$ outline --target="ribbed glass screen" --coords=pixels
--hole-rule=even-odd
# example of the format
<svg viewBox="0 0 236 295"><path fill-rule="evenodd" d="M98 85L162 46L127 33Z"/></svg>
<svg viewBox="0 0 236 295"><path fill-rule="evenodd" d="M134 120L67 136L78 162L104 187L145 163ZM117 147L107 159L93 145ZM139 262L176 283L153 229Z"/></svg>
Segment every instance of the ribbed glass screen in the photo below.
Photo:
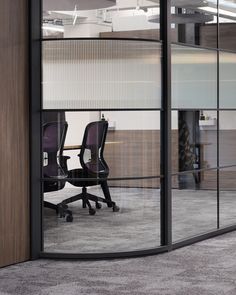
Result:
<svg viewBox="0 0 236 295"><path fill-rule="evenodd" d="M221 51L219 57L219 75L220 79L219 83L220 95L220 108L225 108L234 109L236 106L236 100L235 96L236 90L236 55L235 53L225 52Z"/></svg>
<svg viewBox="0 0 236 295"><path fill-rule="evenodd" d="M172 108L185 108L196 109L217 108L217 52L213 50L202 49L177 45L172 45Z"/></svg>
<svg viewBox="0 0 236 295"><path fill-rule="evenodd" d="M161 44L156 42L119 40L53 40L48 41L44 41L42 50L43 56L43 109L140 109L146 108L153 109L161 108Z"/></svg>

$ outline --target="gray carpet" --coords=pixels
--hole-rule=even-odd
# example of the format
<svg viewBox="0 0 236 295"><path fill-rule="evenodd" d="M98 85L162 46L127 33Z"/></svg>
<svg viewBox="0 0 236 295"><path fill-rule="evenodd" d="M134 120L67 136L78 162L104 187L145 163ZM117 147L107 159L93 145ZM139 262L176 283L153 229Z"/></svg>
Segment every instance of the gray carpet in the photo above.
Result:
<svg viewBox="0 0 236 295"><path fill-rule="evenodd" d="M76 261L72 262L68 261L38 260L0 269L0 295L12 294L23 295L87 295L106 295L110 294L115 295L222 295L236 295L236 231L213 239L208 240L180 249L160 255L141 258L121 260L103 261L86 261L82 262Z"/></svg>
<svg viewBox="0 0 236 295"><path fill-rule="evenodd" d="M101 210L97 210L96 216L90 216L87 209L81 208L81 200L70 205L74 215L74 219L73 223L68 223L63 219L58 218L51 209L45 209L44 228L44 239L45 251L50 252L85 253L104 252L129 251L154 248L160 245L160 191L156 189L116 188L110 188L113 200L120 206L120 212L115 213L104 205ZM216 217L217 209L217 196L215 191L203 190L173 190L173 240L175 241L203 233L209 230L215 230L217 223ZM221 225L228 225L236 223L236 200L235 191L221 192L220 212L221 214ZM45 194L45 200L57 203L68 197L75 195L81 190L77 188L69 186L61 191ZM102 196L100 188L91 188L90 192Z"/></svg>
<svg viewBox="0 0 236 295"><path fill-rule="evenodd" d="M70 208L73 212L74 219L73 223L67 223L62 219L58 219L50 208L45 211L45 230L44 239L45 251L64 252L111 252L144 249L148 246L151 248L159 246L159 190L120 188L110 188L113 200L120 206L120 212L114 212L104 204L102 209L96 211L96 215L92 216L88 215L88 209L83 209L80 201L70 204ZM81 190L73 188L68 188L56 193L47 194L46 199L56 203L68 196L73 196ZM102 195L100 188L92 188L89 191L96 195Z"/></svg>

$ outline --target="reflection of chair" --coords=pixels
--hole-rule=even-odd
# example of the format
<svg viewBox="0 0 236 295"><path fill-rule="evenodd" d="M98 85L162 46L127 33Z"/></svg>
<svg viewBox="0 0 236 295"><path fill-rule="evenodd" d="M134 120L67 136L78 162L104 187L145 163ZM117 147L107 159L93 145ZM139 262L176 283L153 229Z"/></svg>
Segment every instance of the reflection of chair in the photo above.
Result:
<svg viewBox="0 0 236 295"><path fill-rule="evenodd" d="M119 207L112 201L106 179L109 173L109 168L107 164L104 159L103 154L108 125L107 121L103 120L101 121L93 122L88 124L85 131L81 148L80 154L78 155L80 160L81 168L72 170L68 172L68 177L77 179L68 181L73 185L77 187L82 187L82 193L79 194L65 200L62 203L63 207L66 204L79 200L83 200L83 209L87 205L89 208L89 214L93 216L96 212L91 206L89 200L94 201L97 209L101 209L101 204L98 202L103 202L107 204L108 207L112 207L114 212L119 211ZM96 185L101 185L105 198L98 197L87 192L87 187Z"/></svg>
<svg viewBox="0 0 236 295"><path fill-rule="evenodd" d="M63 151L64 143L68 126L67 122L51 122L43 125L43 148L44 158L43 177L48 179L53 178L59 180L51 181L53 180L44 181L44 193L48 192L57 191L63 189L65 185L65 179L67 176L67 161L69 157L62 156ZM55 210L61 217L65 217L67 221L73 221L72 212L66 208L68 207L62 207L59 203L58 205L45 201L43 206Z"/></svg>

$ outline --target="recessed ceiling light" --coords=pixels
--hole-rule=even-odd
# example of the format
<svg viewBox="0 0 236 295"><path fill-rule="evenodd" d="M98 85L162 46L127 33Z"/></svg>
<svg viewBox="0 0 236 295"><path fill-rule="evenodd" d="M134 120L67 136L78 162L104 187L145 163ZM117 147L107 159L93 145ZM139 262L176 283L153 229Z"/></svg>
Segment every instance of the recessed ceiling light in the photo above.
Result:
<svg viewBox="0 0 236 295"><path fill-rule="evenodd" d="M233 17L236 17L236 13L221 9L219 9L219 14L221 15ZM209 7L198 7L199 10L203 10L211 13L217 14L217 8Z"/></svg>
<svg viewBox="0 0 236 295"><path fill-rule="evenodd" d="M43 30L47 30L59 32L64 32L64 27L60 26L53 25L47 24L43 24L42 28Z"/></svg>

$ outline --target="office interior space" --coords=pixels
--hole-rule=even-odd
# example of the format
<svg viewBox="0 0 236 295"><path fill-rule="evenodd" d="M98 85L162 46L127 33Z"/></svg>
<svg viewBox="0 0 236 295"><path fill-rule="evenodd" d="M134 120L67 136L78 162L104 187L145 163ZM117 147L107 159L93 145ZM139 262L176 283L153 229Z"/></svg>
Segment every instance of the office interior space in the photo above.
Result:
<svg viewBox="0 0 236 295"><path fill-rule="evenodd" d="M235 34L236 4L231 1L171 1L170 21L171 97L170 104L166 106L163 88L164 42L162 35L162 13L160 0L77 1L62 1L44 0L42 4L42 121L42 151L43 155L42 174L44 208L42 215L43 254L55 257L66 254L102 254L142 252L182 243L235 225L236 209L235 186L236 126L235 112L236 46L234 39ZM48 137L57 134L57 147L50 156L51 142ZM171 172L162 167L167 156L171 162ZM99 121L108 122L107 130L100 131ZM162 217L171 209L171 220L164 222ZM164 238L164 231L171 232L172 239L168 241ZM93 136L97 138L94 149L88 144ZM163 124L163 117L171 119L171 127ZM168 199L168 190L172 192L171 204L162 199ZM163 187L168 176L170 176L168 189ZM169 144L164 139L167 132Z"/></svg>
<svg viewBox="0 0 236 295"><path fill-rule="evenodd" d="M31 191L30 196L31 258L101 258L138 256L161 253L236 229L236 98L236 1L220 0L175 0L171 1L153 0L32 0L30 8L30 114L29 143Z"/></svg>

